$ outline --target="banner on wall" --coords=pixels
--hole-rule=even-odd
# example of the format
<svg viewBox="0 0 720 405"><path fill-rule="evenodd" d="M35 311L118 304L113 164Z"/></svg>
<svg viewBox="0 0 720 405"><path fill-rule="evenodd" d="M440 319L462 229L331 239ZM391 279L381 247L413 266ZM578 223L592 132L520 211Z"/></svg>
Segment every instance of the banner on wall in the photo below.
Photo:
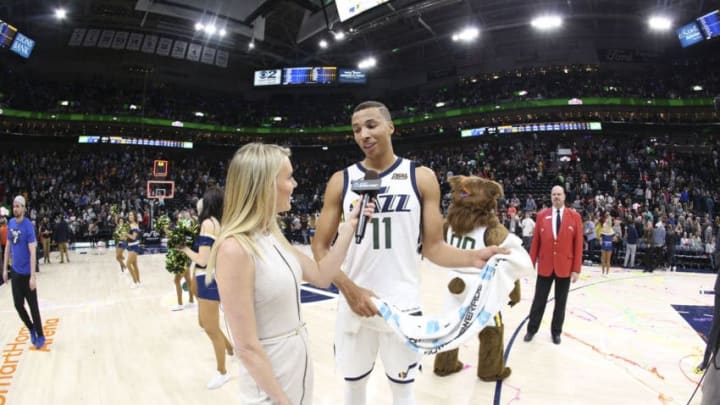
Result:
<svg viewBox="0 0 720 405"><path fill-rule="evenodd" d="M128 50L135 51L139 51L143 38L143 34L137 33L131 33L129 37L128 42L126 48Z"/></svg>
<svg viewBox="0 0 720 405"><path fill-rule="evenodd" d="M190 43L188 49L187 55L186 58L191 61L197 62L201 59L200 58L202 51L202 45L197 43Z"/></svg>
<svg viewBox="0 0 720 405"><path fill-rule="evenodd" d="M83 40L85 36L87 30L84 28L76 28L71 35L70 39L68 43L68 46L72 46L76 47L82 45Z"/></svg>

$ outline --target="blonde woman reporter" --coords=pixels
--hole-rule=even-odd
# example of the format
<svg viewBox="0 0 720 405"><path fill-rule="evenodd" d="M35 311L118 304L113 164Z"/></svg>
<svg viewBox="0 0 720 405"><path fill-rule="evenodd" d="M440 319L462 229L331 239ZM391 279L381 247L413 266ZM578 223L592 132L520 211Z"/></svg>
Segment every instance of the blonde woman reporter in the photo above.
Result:
<svg viewBox="0 0 720 405"><path fill-rule="evenodd" d="M289 150L280 146L251 143L238 150L230 163L226 183L222 227L217 243L213 245L209 267L215 269L220 296L237 353L242 363L240 373L241 395L244 404L308 404L312 403L313 370L307 333L300 308L299 286L302 279L321 287L328 286L334 277L339 275L340 267L352 239L359 212L358 203L350 216L351 220L340 225L336 242L331 252L318 263L293 247L282 234L277 223L276 214L290 210L292 193L297 184L294 179ZM374 209L374 204L369 204L364 214L370 216Z"/></svg>

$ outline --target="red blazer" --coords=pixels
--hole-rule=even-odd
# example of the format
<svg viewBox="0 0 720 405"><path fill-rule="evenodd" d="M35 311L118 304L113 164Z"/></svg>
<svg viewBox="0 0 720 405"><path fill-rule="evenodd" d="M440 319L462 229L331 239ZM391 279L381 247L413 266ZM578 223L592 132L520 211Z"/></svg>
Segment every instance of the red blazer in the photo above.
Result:
<svg viewBox="0 0 720 405"><path fill-rule="evenodd" d="M532 263L537 266L538 274L548 277L555 273L557 277L564 278L570 277L571 272L581 273L583 249L583 225L581 216L572 209L564 207L560 230L557 240L553 238L552 208L544 209L537 214L535 228L530 253Z"/></svg>

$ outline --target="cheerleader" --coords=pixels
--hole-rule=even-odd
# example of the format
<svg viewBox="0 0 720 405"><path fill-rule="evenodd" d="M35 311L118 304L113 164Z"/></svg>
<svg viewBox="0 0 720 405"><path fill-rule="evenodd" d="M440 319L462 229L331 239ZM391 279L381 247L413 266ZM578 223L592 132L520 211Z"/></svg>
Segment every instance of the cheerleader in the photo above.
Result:
<svg viewBox="0 0 720 405"><path fill-rule="evenodd" d="M140 243L141 237L140 228L136 218L136 214L132 211L128 213L129 231L126 235L128 256L126 265L132 277L133 283L132 288L137 288L140 284L139 268L137 262L137 256L140 252Z"/></svg>
<svg viewBox="0 0 720 405"><path fill-rule="evenodd" d="M220 299L216 282L213 278L212 273L206 274L205 269L208 262L211 247L220 231L220 221L223 211L223 191L215 186L206 191L202 199L198 201L197 210L199 214L200 232L196 251L184 246L183 251L193 262L193 284L191 289L197 296L199 324L206 332L212 343L216 361L217 370L207 385L208 389L217 389L231 379L226 369L225 351L228 355L233 356L233 348L229 341L220 328L219 317L219 311Z"/></svg>
<svg viewBox="0 0 720 405"><path fill-rule="evenodd" d="M120 265L121 269L121 272L124 272L126 268L125 262L124 251L126 247L126 232L124 232L124 219L119 216L116 219L116 226L114 234L115 247L116 259Z"/></svg>

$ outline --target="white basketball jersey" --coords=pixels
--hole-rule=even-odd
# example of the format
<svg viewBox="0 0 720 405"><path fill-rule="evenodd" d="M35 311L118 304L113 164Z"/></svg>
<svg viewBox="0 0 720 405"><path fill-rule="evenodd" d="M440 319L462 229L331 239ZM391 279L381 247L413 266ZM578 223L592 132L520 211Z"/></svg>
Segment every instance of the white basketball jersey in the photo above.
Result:
<svg viewBox="0 0 720 405"><path fill-rule="evenodd" d="M418 263L418 250L420 239L421 215L421 202L415 176L416 162L401 158L397 158L396 162L387 170L379 174L381 181L381 187L376 199L376 212L368 222L364 237L360 245L352 241L343 268L348 277L360 286L369 289L379 296L394 304L400 309L408 311L420 310L420 281ZM349 216L354 206L359 203L359 196L350 189L352 181L365 178L366 169L358 163L345 169L342 201L345 218Z"/></svg>
<svg viewBox="0 0 720 405"><path fill-rule="evenodd" d="M458 235L454 234L452 228L448 227L446 238L447 243L452 246L457 248L470 250L475 249L481 249L486 247L484 239L487 226L475 227L471 232L466 235Z"/></svg>

